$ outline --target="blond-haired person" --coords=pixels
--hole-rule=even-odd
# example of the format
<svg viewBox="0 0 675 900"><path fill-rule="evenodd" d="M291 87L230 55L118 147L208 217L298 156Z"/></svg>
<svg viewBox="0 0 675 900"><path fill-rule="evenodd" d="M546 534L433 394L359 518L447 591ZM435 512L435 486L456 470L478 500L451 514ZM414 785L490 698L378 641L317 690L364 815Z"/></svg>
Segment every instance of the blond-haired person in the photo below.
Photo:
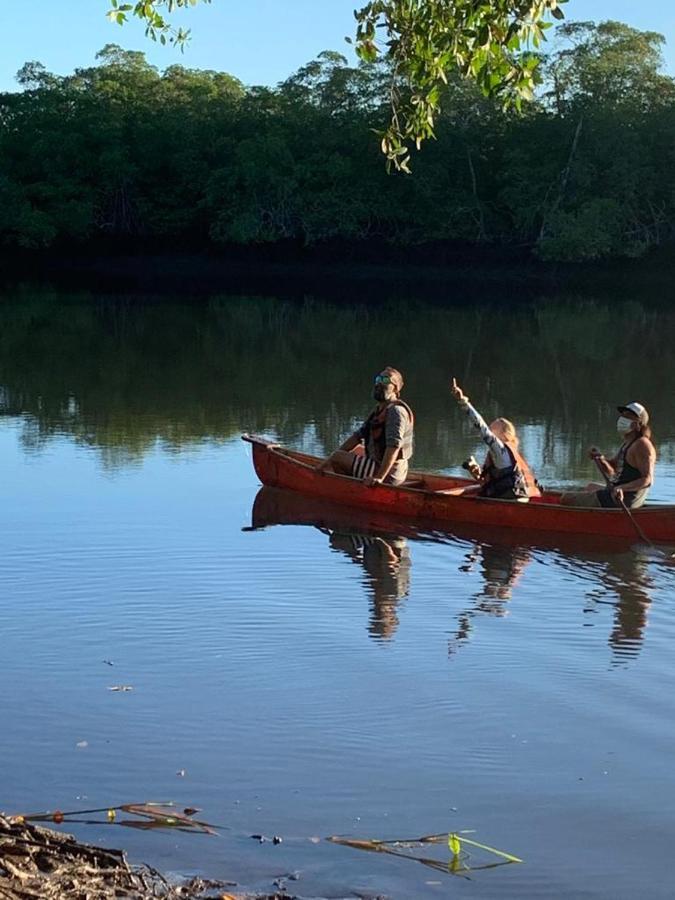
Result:
<svg viewBox="0 0 675 900"><path fill-rule="evenodd" d="M470 403L468 399L453 377L451 388L454 397L480 432L481 437L489 449L483 467L476 465L469 468L470 472L480 483L477 489L478 496L496 499L526 500L540 495L540 491L528 464L520 453L518 435L512 422L504 418L497 418L488 426L482 417Z"/></svg>

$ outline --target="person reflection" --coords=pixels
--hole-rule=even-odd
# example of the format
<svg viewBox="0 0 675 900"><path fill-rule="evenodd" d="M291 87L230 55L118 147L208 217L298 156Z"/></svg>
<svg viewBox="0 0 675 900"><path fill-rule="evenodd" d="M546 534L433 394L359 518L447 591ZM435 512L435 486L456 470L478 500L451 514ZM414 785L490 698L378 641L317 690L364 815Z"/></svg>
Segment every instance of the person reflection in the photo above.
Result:
<svg viewBox="0 0 675 900"><path fill-rule="evenodd" d="M298 493L263 486L256 496L251 514L252 530L273 525L310 525L329 537L330 547L364 568L366 574L365 583L369 594L370 612L369 633L376 640L387 641L393 637L398 627L398 605L408 596L410 583L411 555L407 540L404 536L389 531L389 518L382 518L381 530L370 513L365 515L353 510L305 497Z"/></svg>
<svg viewBox="0 0 675 900"><path fill-rule="evenodd" d="M618 597L614 612L614 623L609 638L609 645L612 651L612 661L614 665L625 663L639 655L644 639L644 632L648 622L648 612L651 601L650 591L653 587L653 580L649 572L648 561L635 552L629 555L618 557L608 563L605 579L606 584Z"/></svg>
<svg viewBox="0 0 675 900"><path fill-rule="evenodd" d="M356 563L362 565L366 573L366 583L370 591L370 619L368 630L374 640L389 641L396 632L399 622L397 611L400 602L408 596L410 584L411 556L407 540L401 536L366 534L344 531L329 531L329 542L332 549L346 555Z"/></svg>
<svg viewBox="0 0 675 900"><path fill-rule="evenodd" d="M471 572L478 566L483 578L482 590L474 596L474 605L458 615L458 629L448 643L449 654L454 653L462 643L469 638L473 627L472 622L476 615L483 614L500 617L508 615L507 603L511 600L514 590L531 559L531 553L524 547L513 547L501 544L477 544L467 555L464 562L460 567L460 571Z"/></svg>

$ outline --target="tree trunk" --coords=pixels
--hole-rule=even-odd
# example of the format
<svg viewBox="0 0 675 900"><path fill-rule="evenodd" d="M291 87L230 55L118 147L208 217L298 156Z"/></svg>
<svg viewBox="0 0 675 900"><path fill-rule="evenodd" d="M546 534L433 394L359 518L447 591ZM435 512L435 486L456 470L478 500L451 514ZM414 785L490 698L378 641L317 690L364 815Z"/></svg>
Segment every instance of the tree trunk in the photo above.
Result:
<svg viewBox="0 0 675 900"><path fill-rule="evenodd" d="M576 128L566 166L561 175L560 188L559 193L548 214L544 213L544 215L536 244L541 244L545 237L549 216L559 208L564 199L578 145L583 126L583 114L580 118Z"/></svg>

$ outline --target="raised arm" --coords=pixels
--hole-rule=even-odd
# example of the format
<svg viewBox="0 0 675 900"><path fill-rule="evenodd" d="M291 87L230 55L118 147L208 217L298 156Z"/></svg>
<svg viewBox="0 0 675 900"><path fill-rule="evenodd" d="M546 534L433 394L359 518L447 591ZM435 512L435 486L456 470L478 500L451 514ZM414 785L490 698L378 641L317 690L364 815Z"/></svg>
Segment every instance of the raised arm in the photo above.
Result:
<svg viewBox="0 0 675 900"><path fill-rule="evenodd" d="M465 410L467 414L473 423L480 431L481 437L490 449L502 453L505 449L505 445L501 439L494 434L477 410L470 404L468 396L461 390L454 377L451 386L451 391L461 408Z"/></svg>

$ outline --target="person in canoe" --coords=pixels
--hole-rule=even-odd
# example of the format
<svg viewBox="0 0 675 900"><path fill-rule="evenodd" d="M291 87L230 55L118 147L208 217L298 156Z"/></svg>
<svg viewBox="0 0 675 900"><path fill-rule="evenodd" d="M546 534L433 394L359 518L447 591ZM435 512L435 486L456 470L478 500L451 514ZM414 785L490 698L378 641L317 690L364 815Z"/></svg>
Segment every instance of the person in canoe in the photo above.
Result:
<svg viewBox="0 0 675 900"><path fill-rule="evenodd" d="M617 430L624 440L615 457L607 459L596 446L589 450L589 457L593 459L606 477L608 484L589 483L584 491L565 492L561 497L561 505L591 508L615 508L624 505L630 508L638 508L642 506L653 483L656 451L653 443L648 411L637 401L618 408Z"/></svg>
<svg viewBox="0 0 675 900"><path fill-rule="evenodd" d="M475 491L479 496L497 499L514 499L524 501L542 494L527 463L519 451L519 441L516 430L512 422L504 418L497 418L488 426L476 409L471 404L453 377L451 388L452 394L477 428L488 448L488 452L482 468L475 461L468 466L469 471L479 483L475 488L466 488L463 493Z"/></svg>
<svg viewBox="0 0 675 900"><path fill-rule="evenodd" d="M411 409L400 397L404 382L402 374L397 369L387 366L375 378L373 395L377 405L359 429L325 460L316 467L318 471L345 475L364 480L368 485L383 484L401 485L406 479L413 450L414 415ZM364 452L353 452L358 448L363 448Z"/></svg>

